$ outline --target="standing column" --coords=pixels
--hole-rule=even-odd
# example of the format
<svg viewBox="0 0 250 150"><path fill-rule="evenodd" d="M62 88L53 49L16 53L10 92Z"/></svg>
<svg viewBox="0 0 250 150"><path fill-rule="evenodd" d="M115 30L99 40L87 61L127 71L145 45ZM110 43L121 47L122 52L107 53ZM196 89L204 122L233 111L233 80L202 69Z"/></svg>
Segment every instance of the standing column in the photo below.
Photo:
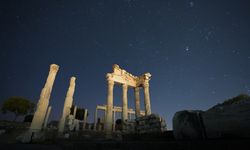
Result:
<svg viewBox="0 0 250 150"><path fill-rule="evenodd" d="M83 130L85 130L87 121L87 117L88 111L87 109L84 109L84 115L83 126Z"/></svg>
<svg viewBox="0 0 250 150"><path fill-rule="evenodd" d="M116 123L116 112L117 111L113 110L113 131L115 131Z"/></svg>
<svg viewBox="0 0 250 150"><path fill-rule="evenodd" d="M122 121L125 122L128 118L128 103L127 94L128 86L125 84L123 84L122 88L123 86L123 93L122 98L123 102L122 105L123 103L122 108Z"/></svg>
<svg viewBox="0 0 250 150"><path fill-rule="evenodd" d="M98 112L97 107L95 111L94 122L94 130L96 130L97 126L97 112L98 114L97 110Z"/></svg>
<svg viewBox="0 0 250 150"><path fill-rule="evenodd" d="M140 92L140 87L136 87L134 88L135 94L135 106L136 112L135 113L137 119L140 115L140 95L139 90Z"/></svg>
<svg viewBox="0 0 250 150"><path fill-rule="evenodd" d="M111 138L112 126L112 117L113 101L113 93L114 81L110 80L108 80L108 89L107 102L106 115L105 124L106 138Z"/></svg>
<svg viewBox="0 0 250 150"><path fill-rule="evenodd" d="M50 94L51 96L52 89L56 75L59 69L59 66L55 64L51 64L50 67L49 76L48 74L47 80L44 87L41 92L39 102L38 100L37 108L35 113L30 127L30 131L33 132L40 131L42 127L45 117L46 112L49 104Z"/></svg>
<svg viewBox="0 0 250 150"><path fill-rule="evenodd" d="M77 106L74 106L74 114L73 112L74 120L76 118Z"/></svg>
<svg viewBox="0 0 250 150"><path fill-rule="evenodd" d="M49 105L46 115L45 120L43 126L43 128L47 128L47 125L48 121L51 111L52 107L50 106Z"/></svg>
<svg viewBox="0 0 250 150"><path fill-rule="evenodd" d="M73 97L75 89L75 82L76 78L75 77L71 77L70 82L70 83L67 93L65 100L64 105L62 116L59 123L58 131L62 133L64 130L66 117L70 115L70 110L72 106L73 101Z"/></svg>
<svg viewBox="0 0 250 150"><path fill-rule="evenodd" d="M151 106L150 101L149 88L149 84L150 83L146 82L143 84L144 88L144 96L145 100L144 98L145 106L145 114L146 116L151 114Z"/></svg>

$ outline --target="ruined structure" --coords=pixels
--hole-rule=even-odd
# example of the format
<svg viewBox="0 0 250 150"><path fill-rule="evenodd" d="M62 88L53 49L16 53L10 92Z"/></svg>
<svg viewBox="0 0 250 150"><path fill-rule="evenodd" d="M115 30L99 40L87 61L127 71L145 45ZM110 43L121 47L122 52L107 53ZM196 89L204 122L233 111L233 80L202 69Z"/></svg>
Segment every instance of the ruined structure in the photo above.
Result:
<svg viewBox="0 0 250 150"><path fill-rule="evenodd" d="M68 117L70 114L70 109L72 106L73 101L73 97L75 89L75 82L76 78L75 77L71 77L70 82L70 83L67 93L65 100L63 111L59 124L58 129L58 130L61 134L64 130L66 117Z"/></svg>
<svg viewBox="0 0 250 150"><path fill-rule="evenodd" d="M106 115L107 105L97 105L96 108L94 119L94 130L96 130L97 126L98 110L103 110ZM117 106L113 106L112 113L113 111L113 117L112 130L115 131L115 127L116 115L117 112L122 113L122 107ZM133 109L129 109L129 107L127 110L128 114L128 120L131 120L132 119L132 115L135 115L136 113ZM143 116L145 116L145 111L140 111L140 115Z"/></svg>
<svg viewBox="0 0 250 150"><path fill-rule="evenodd" d="M33 132L37 132L41 130L42 128L43 122L44 124L46 112L49 104L50 94L51 96L52 89L57 72L58 72L59 66L55 64L51 64L50 67L49 76L48 74L47 80L44 87L41 92L39 102L38 100L37 108L35 113L30 127L30 131Z"/></svg>
<svg viewBox="0 0 250 150"><path fill-rule="evenodd" d="M145 108L145 115L150 115L151 113L150 99L149 90L149 81L151 77L151 73L146 73L141 76L138 77L133 75L122 69L116 64L114 65L113 66L113 72L111 73L107 73L106 78L107 78L108 86L107 104L106 108L105 127L107 138L110 138L111 136L113 120L113 88L115 83L121 84L123 88L122 104L122 120L125 121L128 119L128 115L127 94L128 87L130 87L134 88L135 94L136 113L136 117L140 117L140 102L139 93L141 86L144 90L144 94L145 100L144 98Z"/></svg>

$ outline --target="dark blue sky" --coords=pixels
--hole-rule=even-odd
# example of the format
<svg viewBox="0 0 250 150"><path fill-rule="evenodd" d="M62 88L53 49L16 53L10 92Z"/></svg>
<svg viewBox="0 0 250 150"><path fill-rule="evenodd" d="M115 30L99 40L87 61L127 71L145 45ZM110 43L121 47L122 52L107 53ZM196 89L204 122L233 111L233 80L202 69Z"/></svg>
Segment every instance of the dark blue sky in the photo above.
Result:
<svg viewBox="0 0 250 150"><path fill-rule="evenodd" d="M177 111L185 109L200 109L205 110L214 105L221 102L225 99L244 93L250 94L250 2L246 0L213 0L209 1L201 0L108 0L68 1L64 0L52 1L0 1L0 15L1 19L0 28L0 66L1 70L0 79L0 102L11 96L22 96L37 102L42 88L47 77L49 65L54 62L60 66L51 97L52 113L52 120L60 117L70 77L73 75L77 77L74 104L90 109L90 120L93 120L95 105L106 103L107 87L105 77L106 73L112 71L112 65L116 63L129 72L136 76L149 71L152 75L150 87L152 111L159 114L167 119L168 126L171 127L173 114ZM115 86L114 105L121 105L122 87ZM129 106L134 108L134 95L133 90L129 88Z"/></svg>

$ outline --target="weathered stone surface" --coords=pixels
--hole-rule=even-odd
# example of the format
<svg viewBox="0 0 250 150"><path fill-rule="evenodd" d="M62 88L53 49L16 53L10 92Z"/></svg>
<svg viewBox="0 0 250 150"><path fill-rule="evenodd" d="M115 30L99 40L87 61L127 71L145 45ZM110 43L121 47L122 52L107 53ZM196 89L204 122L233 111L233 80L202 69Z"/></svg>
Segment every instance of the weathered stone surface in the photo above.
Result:
<svg viewBox="0 0 250 150"><path fill-rule="evenodd" d="M48 120L51 112L52 106L49 106L46 114L45 120L43 126L43 128L47 128Z"/></svg>
<svg viewBox="0 0 250 150"><path fill-rule="evenodd" d="M167 130L166 125L166 124L165 120L161 118L158 114L150 114L152 115L144 116L136 118L135 123L136 123L135 126L135 132L140 134L143 133L153 133L162 132Z"/></svg>
<svg viewBox="0 0 250 150"><path fill-rule="evenodd" d="M202 115L206 131L207 137L210 138L225 138L240 137L244 138L245 137L250 137L250 99L246 99L234 104L227 105L215 107L207 111Z"/></svg>
<svg viewBox="0 0 250 150"><path fill-rule="evenodd" d="M37 108L32 121L30 128L31 132L39 132L42 128L43 123L45 119L45 115L49 104L50 94L51 96L52 89L57 72L58 72L59 66L55 64L51 64L50 67L49 76L48 74L47 80L44 87L41 92L39 102L38 100Z"/></svg>
<svg viewBox="0 0 250 150"><path fill-rule="evenodd" d="M70 109L72 106L73 101L73 97L75 89L75 82L76 78L75 77L71 77L70 82L70 83L66 96L64 104L64 106L61 118L59 124L58 131L62 133L64 131L66 116L67 118L70 114Z"/></svg>
<svg viewBox="0 0 250 150"><path fill-rule="evenodd" d="M204 131L203 124L201 118L202 111L189 111L186 110L182 111L176 112L173 118L173 132L176 139L196 139L203 138L204 136Z"/></svg>
<svg viewBox="0 0 250 150"><path fill-rule="evenodd" d="M175 114L173 120L173 125L174 135L176 139L192 139L197 138L195 139L208 138L250 138L250 99L245 99L240 101L232 102L233 101L227 102L227 101L222 104L217 105L206 111L180 111Z"/></svg>
<svg viewBox="0 0 250 150"><path fill-rule="evenodd" d="M80 124L79 120L74 118L74 115L70 115L66 117L65 127L65 131L78 131L79 129L79 124Z"/></svg>

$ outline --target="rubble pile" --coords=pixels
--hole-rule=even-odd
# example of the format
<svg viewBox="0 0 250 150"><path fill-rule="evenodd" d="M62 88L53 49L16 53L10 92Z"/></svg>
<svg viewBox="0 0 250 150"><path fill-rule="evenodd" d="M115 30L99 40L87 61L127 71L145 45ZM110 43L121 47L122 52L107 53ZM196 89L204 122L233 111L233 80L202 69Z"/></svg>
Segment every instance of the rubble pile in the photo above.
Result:
<svg viewBox="0 0 250 150"><path fill-rule="evenodd" d="M143 133L153 133L162 132L166 130L166 124L165 120L160 117L159 115L155 114L151 114L151 115L139 117L134 121L136 121L135 124L135 132L140 134Z"/></svg>
<svg viewBox="0 0 250 150"><path fill-rule="evenodd" d="M129 120L131 121L125 121L123 124L123 132L126 133L135 133L135 125L136 125L134 120Z"/></svg>

